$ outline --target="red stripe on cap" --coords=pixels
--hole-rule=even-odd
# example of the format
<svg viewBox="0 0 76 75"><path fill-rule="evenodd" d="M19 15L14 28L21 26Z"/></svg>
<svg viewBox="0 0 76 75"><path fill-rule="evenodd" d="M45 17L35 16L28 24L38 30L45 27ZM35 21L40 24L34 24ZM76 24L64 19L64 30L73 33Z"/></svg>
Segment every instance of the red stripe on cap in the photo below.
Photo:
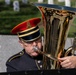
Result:
<svg viewBox="0 0 76 75"><path fill-rule="evenodd" d="M16 34L19 32L21 32L25 30L29 29L28 26L28 24L29 22L31 26L29 27L33 27L37 26L37 24L42 20L39 18L33 18L28 20L27 20L21 23L14 27L11 31L11 33Z"/></svg>

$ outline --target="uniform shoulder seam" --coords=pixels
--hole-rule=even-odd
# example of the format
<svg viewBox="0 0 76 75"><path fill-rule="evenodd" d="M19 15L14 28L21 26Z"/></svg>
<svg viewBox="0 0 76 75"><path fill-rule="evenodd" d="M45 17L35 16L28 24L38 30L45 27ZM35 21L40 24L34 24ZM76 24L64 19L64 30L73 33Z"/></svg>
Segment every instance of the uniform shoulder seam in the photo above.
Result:
<svg viewBox="0 0 76 75"><path fill-rule="evenodd" d="M24 51L22 51L18 53L9 58L8 62L12 61L14 59L23 55L24 53Z"/></svg>

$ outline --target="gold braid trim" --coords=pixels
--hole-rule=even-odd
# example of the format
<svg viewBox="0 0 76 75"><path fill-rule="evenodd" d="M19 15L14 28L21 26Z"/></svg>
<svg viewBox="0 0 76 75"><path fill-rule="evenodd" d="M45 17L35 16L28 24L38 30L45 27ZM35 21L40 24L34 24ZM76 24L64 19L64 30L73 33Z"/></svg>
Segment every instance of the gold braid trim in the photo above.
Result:
<svg viewBox="0 0 76 75"><path fill-rule="evenodd" d="M40 67L38 65L37 60L35 60L37 68L38 68L39 71L40 69Z"/></svg>
<svg viewBox="0 0 76 75"><path fill-rule="evenodd" d="M8 60L9 62L17 57L22 56L24 53L24 51L21 51L21 52L16 55L15 55Z"/></svg>

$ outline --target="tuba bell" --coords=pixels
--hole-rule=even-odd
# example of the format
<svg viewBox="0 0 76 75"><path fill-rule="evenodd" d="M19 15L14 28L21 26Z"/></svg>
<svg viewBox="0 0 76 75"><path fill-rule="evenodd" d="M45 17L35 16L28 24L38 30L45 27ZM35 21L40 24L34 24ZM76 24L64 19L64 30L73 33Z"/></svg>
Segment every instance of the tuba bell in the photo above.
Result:
<svg viewBox="0 0 76 75"><path fill-rule="evenodd" d="M44 56L43 54L43 69L47 69L45 70L52 69L58 69L62 67L59 65L59 61L56 59L59 57L64 57L64 56L69 54L71 51L70 49L69 52L67 50L67 54L66 54L64 49L66 40L70 26L72 25L72 21L74 20L76 13L76 9L74 8L63 6L48 4L35 3L35 6L40 10L42 17L43 26L44 30L44 39L43 52ZM51 57L50 59L47 57Z"/></svg>

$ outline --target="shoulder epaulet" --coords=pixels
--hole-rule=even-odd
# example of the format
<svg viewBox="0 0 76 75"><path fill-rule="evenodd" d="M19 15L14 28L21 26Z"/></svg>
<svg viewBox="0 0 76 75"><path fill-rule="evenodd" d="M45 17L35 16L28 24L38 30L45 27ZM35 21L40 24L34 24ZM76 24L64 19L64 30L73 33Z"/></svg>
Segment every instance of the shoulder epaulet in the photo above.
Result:
<svg viewBox="0 0 76 75"><path fill-rule="evenodd" d="M23 55L24 54L24 50L14 55L8 59L8 62L12 61L14 59Z"/></svg>

